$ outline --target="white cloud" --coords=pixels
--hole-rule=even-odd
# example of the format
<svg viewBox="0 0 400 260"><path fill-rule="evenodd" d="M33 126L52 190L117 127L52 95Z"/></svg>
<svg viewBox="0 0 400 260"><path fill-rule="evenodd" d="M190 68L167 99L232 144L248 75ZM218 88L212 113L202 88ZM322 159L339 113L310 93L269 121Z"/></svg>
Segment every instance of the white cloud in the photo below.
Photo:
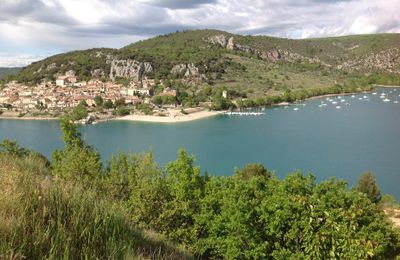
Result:
<svg viewBox="0 0 400 260"><path fill-rule="evenodd" d="M46 56L39 55L25 54L20 54L14 55L16 54L1 53L0 51L0 67L22 67L27 65L31 63L42 59L46 57Z"/></svg>

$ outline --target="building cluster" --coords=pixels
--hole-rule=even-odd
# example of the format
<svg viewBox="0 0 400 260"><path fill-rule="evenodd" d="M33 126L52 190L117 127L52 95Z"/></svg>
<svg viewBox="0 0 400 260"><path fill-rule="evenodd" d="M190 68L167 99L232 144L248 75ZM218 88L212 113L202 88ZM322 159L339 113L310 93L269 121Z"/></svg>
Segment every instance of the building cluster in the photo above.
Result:
<svg viewBox="0 0 400 260"><path fill-rule="evenodd" d="M77 106L80 102L84 101L90 106L95 106L95 96L100 96L104 100L110 100L114 102L123 98L127 104L136 104L142 102L153 95L153 89L155 85L155 81L151 79L145 79L140 82L132 82L127 86L125 86L111 82L105 82L95 79L87 81L78 81L78 79L73 71L69 71L64 75L60 76L53 82L43 82L35 86L27 86L13 81L8 83L0 92L0 105L8 104L15 108L28 110L40 107L50 109L58 109L71 108ZM176 91L166 88L161 95L176 95Z"/></svg>

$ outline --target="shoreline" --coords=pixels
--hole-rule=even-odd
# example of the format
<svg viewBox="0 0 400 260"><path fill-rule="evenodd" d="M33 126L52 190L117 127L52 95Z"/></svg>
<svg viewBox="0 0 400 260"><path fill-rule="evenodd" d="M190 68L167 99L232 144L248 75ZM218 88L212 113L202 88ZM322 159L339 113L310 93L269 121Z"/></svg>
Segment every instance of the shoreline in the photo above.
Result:
<svg viewBox="0 0 400 260"><path fill-rule="evenodd" d="M185 115L181 114L175 114L170 116L166 116L140 115L134 114L121 117L102 119L95 121L97 123L112 121L134 121L139 122L162 123L173 123L188 122L203 119L222 114L227 111L200 110ZM40 120L46 121L61 120L57 117L27 117L5 116L0 115L0 120ZM328 97L342 96L353 95L363 93L371 93L372 91L366 91L349 93L329 94L320 95L307 98L304 100L311 100L320 99ZM400 88L400 85L375 85L374 88ZM277 104L273 104L272 107L277 106L292 105L297 103L290 103L284 102ZM190 109L196 109L195 107Z"/></svg>
<svg viewBox="0 0 400 260"><path fill-rule="evenodd" d="M376 88L380 88L378 87L385 88L400 88L400 85L375 85Z"/></svg>
<svg viewBox="0 0 400 260"><path fill-rule="evenodd" d="M186 115L179 115L167 116L163 117L163 116L141 115L129 115L112 119L110 120L119 121L136 121L140 122L163 123L176 123L193 121L201 119L203 119L215 116L221 114L221 111L212 111L202 110L196 112L190 113Z"/></svg>
<svg viewBox="0 0 400 260"><path fill-rule="evenodd" d="M353 92L349 93L330 94L326 94L317 96L310 97L305 99L306 100L311 100L323 98L329 97L342 96L354 95L364 93L372 93L374 89L379 88L400 88L400 86L396 85L375 85L373 89L370 91ZM295 103L290 103L293 104Z"/></svg>
<svg viewBox="0 0 400 260"><path fill-rule="evenodd" d="M40 121L38 120L49 121L60 120L60 118L56 117L24 117L8 116L4 116L0 115L0 120L4 119L7 120L7 119L12 120L27 120Z"/></svg>

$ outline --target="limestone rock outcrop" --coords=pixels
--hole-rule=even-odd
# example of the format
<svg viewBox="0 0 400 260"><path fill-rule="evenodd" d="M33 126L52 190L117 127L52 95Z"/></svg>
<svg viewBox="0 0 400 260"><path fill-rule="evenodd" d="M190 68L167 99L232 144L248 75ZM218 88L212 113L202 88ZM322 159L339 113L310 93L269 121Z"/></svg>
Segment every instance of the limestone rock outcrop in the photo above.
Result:
<svg viewBox="0 0 400 260"><path fill-rule="evenodd" d="M346 70L351 71L383 71L393 73L400 73L400 50L397 48L393 48L385 50L375 53L371 53L361 58L345 62L337 66L338 69Z"/></svg>
<svg viewBox="0 0 400 260"><path fill-rule="evenodd" d="M188 64L178 64L173 67L171 71L171 73L179 75L186 77L196 77L200 76L199 69L192 63Z"/></svg>
<svg viewBox="0 0 400 260"><path fill-rule="evenodd" d="M227 40L225 35L221 34L222 35L217 35L209 37L208 40L210 43L214 44L219 45L224 48L227 46Z"/></svg>
<svg viewBox="0 0 400 260"><path fill-rule="evenodd" d="M267 61L274 62L281 60L289 62L302 62L319 63L325 66L331 66L328 64L324 63L317 58L305 57L297 53L286 50L278 49L280 48L275 48L267 50L258 49L250 47L250 46L237 43L233 36L228 39L228 41L224 35L216 35L208 38L208 42L213 44L218 45L229 50L237 50L245 52L256 55L262 59Z"/></svg>
<svg viewBox="0 0 400 260"><path fill-rule="evenodd" d="M151 73L153 70L152 65L148 62L141 62L134 60L120 60L114 59L111 61L110 76L109 74L110 79L114 80L118 77L127 78L134 80L132 81L140 82L147 73Z"/></svg>
<svg viewBox="0 0 400 260"><path fill-rule="evenodd" d="M103 69L95 69L91 71L91 74L93 78L101 78L105 76L105 73Z"/></svg>
<svg viewBox="0 0 400 260"><path fill-rule="evenodd" d="M234 50L236 47L234 39L234 37L230 37L226 46L226 48L230 50Z"/></svg>

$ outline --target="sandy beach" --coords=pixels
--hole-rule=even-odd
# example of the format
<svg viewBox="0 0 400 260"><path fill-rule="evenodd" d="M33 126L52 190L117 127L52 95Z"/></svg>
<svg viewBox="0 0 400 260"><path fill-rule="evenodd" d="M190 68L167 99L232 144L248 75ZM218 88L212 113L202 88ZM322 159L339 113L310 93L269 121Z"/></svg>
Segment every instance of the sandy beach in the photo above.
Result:
<svg viewBox="0 0 400 260"><path fill-rule="evenodd" d="M221 113L216 111L212 111L200 110L202 111L197 111L186 115L180 114L179 111L170 111L171 116L163 116L141 115L128 115L123 117L117 118L114 120L118 120L139 121L144 122L167 123L171 123L186 122L206 118L220 114Z"/></svg>

